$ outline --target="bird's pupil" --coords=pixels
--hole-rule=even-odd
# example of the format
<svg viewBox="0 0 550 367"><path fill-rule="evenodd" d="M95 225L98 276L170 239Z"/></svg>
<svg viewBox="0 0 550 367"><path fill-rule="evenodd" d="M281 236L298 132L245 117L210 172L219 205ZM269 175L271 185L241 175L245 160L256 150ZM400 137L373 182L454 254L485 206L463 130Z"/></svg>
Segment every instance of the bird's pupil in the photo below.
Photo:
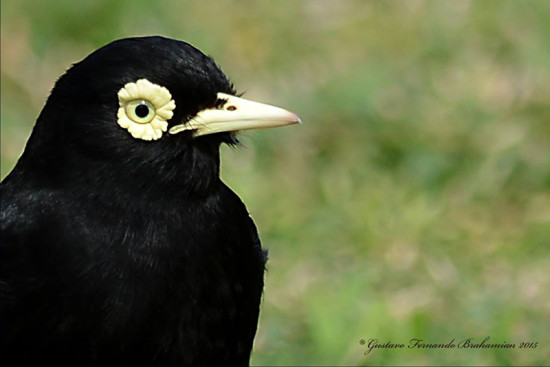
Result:
<svg viewBox="0 0 550 367"><path fill-rule="evenodd" d="M142 118L146 117L149 113L149 109L147 105L143 104L141 104L135 107L135 113L138 117Z"/></svg>

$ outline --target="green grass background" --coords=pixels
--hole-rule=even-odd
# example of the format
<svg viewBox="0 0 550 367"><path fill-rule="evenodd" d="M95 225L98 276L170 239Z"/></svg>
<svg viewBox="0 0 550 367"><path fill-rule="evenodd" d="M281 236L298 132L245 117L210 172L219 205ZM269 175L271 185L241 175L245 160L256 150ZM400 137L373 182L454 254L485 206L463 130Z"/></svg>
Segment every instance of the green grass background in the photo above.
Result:
<svg viewBox="0 0 550 367"><path fill-rule="evenodd" d="M542 365L550 363L550 1L417 1L332 1L324 0L236 1L79 1L9 0L1 2L1 177L10 171L21 152L35 120L55 80L70 65L113 39L138 35L159 34L188 41L214 57L247 98L286 107L300 115L304 125L242 134L244 148L222 148L222 178L243 198L259 228L261 237L270 254L261 318L252 361L256 365ZM439 343L470 338L479 341L488 335L493 342L539 342L536 349L376 350L365 356L360 339L378 338L382 342L407 343L412 337Z"/></svg>

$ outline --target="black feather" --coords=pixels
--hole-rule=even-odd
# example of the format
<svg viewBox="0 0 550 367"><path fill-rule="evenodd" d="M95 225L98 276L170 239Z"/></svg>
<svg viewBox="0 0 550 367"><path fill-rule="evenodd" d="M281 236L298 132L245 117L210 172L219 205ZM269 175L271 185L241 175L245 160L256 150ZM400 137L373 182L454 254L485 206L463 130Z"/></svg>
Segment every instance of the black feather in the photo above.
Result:
<svg viewBox="0 0 550 367"><path fill-rule="evenodd" d="M243 203L219 178L219 144L234 142L234 134L224 133L195 138L188 131L174 136L166 134L158 141L148 142L134 138L116 123L117 93L125 84L143 78L168 88L177 104L169 126L183 123L202 109L216 105L218 92L235 94L233 87L214 61L189 44L160 37L122 39L103 47L72 67L58 80L39 117L23 154L13 170L1 184L1 234L0 257L1 332L0 357L2 365L101 366L121 366L248 365L258 317L266 256L261 247L256 229Z"/></svg>

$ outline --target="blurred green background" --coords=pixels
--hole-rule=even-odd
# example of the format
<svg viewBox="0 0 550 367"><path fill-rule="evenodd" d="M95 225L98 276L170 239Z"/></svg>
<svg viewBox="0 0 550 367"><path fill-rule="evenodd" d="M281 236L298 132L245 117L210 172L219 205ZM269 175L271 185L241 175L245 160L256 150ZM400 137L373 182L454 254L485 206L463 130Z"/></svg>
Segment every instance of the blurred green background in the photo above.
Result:
<svg viewBox="0 0 550 367"><path fill-rule="evenodd" d="M254 365L544 365L550 361L550 1L287 1L65 1L7 0L1 2L1 173L4 178L19 156L52 85L68 66L113 39L139 35L159 34L188 41L214 57L247 98L283 106L301 115L304 125L242 134L243 148L222 147L222 178L243 198L259 228L261 237L270 254L262 313L252 361ZM367 355L359 339L377 338L382 342L407 343L412 337L439 344L473 337L478 342L488 335L492 342L516 343L516 349L376 350ZM519 349L519 342L539 342L536 349Z"/></svg>

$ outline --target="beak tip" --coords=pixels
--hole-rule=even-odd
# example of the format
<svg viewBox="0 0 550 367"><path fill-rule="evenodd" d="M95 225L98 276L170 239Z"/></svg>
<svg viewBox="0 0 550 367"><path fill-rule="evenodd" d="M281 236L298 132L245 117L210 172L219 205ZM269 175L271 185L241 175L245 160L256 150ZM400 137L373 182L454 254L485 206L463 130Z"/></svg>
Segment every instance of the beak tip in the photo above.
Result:
<svg viewBox="0 0 550 367"><path fill-rule="evenodd" d="M297 124L301 124L303 123L302 120L296 115L297 114L291 113L291 119L292 123Z"/></svg>

